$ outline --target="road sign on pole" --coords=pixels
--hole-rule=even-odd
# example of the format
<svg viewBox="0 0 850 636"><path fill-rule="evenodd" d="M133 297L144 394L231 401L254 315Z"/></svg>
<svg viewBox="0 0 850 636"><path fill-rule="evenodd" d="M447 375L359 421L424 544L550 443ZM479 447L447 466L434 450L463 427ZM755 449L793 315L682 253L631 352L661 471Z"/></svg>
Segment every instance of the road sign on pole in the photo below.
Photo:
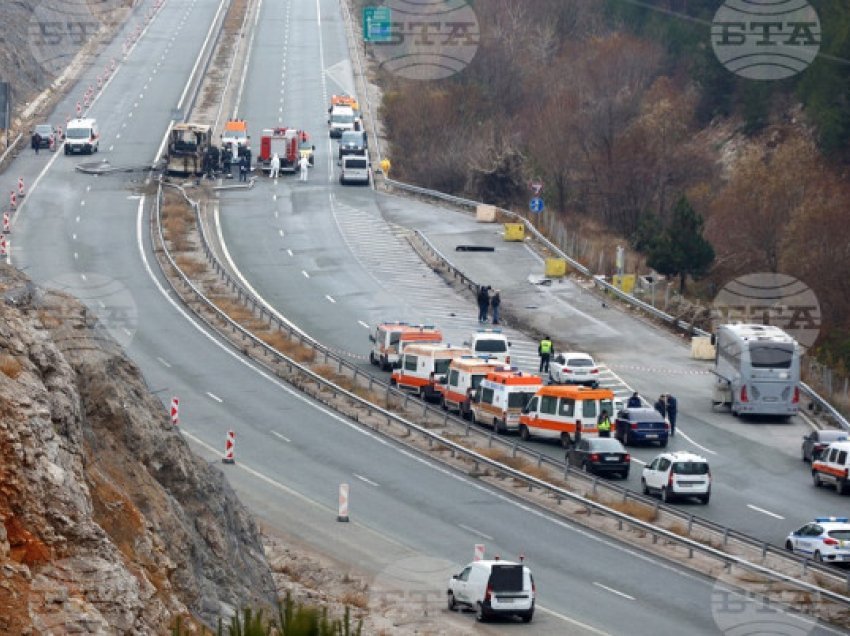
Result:
<svg viewBox="0 0 850 636"><path fill-rule="evenodd" d="M391 9L388 7L363 7L363 36L364 42L378 43L391 41Z"/></svg>
<svg viewBox="0 0 850 636"><path fill-rule="evenodd" d="M541 193L544 186L542 180L538 179L533 179L529 184L530 188L532 191L535 197L539 197L540 193Z"/></svg>
<svg viewBox="0 0 850 636"><path fill-rule="evenodd" d="M536 213L541 213L544 208L544 202L542 198L538 197L535 197L530 200L529 207L530 211Z"/></svg>

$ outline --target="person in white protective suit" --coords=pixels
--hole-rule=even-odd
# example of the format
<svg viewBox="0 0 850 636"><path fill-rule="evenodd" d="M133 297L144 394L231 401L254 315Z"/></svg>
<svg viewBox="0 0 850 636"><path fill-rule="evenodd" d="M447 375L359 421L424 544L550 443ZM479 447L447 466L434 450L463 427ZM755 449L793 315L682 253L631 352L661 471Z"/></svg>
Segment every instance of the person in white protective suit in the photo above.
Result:
<svg viewBox="0 0 850 636"><path fill-rule="evenodd" d="M270 167L270 178L278 178L279 174L280 166L280 159L278 154L275 152L271 160Z"/></svg>
<svg viewBox="0 0 850 636"><path fill-rule="evenodd" d="M299 161L300 173L300 180L306 182L308 179L309 159L305 156L301 156Z"/></svg>

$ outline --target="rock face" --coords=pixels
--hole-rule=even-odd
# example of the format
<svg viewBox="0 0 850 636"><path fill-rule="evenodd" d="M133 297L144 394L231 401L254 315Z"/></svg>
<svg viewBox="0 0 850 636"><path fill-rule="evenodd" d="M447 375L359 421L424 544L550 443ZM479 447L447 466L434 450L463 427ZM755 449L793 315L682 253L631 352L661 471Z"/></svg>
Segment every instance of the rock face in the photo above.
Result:
<svg viewBox="0 0 850 636"><path fill-rule="evenodd" d="M138 370L100 329L84 306L69 296L37 289L12 268L1 266L0 291L5 295L0 310L0 634L97 633L145 634L166 632L177 615L194 616L212 626L219 617L247 604L273 603L274 585L255 525L220 472L192 454L184 439L171 427L162 404L149 392Z"/></svg>

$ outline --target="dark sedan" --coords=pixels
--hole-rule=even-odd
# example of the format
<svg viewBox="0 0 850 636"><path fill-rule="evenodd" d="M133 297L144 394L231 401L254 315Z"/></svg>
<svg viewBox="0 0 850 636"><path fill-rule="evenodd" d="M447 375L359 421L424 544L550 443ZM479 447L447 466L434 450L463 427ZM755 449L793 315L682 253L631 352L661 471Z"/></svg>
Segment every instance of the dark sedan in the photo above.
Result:
<svg viewBox="0 0 850 636"><path fill-rule="evenodd" d="M638 442L657 442L662 447L667 447L669 435L669 427L663 416L653 408L640 408L628 408L620 411L615 422L614 434L626 447Z"/></svg>
<svg viewBox="0 0 850 636"><path fill-rule="evenodd" d="M832 442L837 441L845 441L849 438L847 432L836 430L816 430L803 437L801 452L803 461L810 462L818 458L819 454Z"/></svg>
<svg viewBox="0 0 850 636"><path fill-rule="evenodd" d="M32 132L32 140L33 147L35 142L35 135L38 134L39 138L40 148L48 148L50 137L55 133L53 126L49 124L40 124L35 126Z"/></svg>
<svg viewBox="0 0 850 636"><path fill-rule="evenodd" d="M630 464L630 456L620 441L614 438L584 437L567 452L567 459L572 466L578 467L587 472L598 474L618 474L624 479L628 479Z"/></svg>

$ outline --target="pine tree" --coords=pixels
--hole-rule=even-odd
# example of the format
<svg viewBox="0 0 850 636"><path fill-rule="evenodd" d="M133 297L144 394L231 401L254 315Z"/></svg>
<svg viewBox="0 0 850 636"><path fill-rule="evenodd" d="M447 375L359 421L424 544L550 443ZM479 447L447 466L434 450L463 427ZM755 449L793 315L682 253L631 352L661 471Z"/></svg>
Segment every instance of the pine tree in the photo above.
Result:
<svg viewBox="0 0 850 636"><path fill-rule="evenodd" d="M698 277L706 273L714 260L715 254L711 245L703 236L703 219L692 207L686 197L682 196L674 208L670 224L650 246L648 254L648 265L660 273L669 276L680 276L680 292L684 292L687 276Z"/></svg>

